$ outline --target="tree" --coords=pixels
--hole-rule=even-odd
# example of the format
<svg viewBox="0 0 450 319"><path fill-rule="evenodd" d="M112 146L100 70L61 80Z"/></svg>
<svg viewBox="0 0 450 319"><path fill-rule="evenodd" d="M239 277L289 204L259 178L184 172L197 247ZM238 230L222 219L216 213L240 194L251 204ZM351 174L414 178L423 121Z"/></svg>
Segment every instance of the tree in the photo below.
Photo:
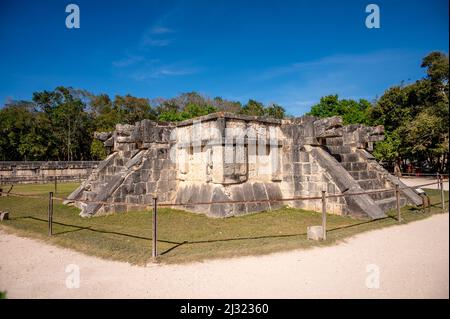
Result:
<svg viewBox="0 0 450 319"><path fill-rule="evenodd" d="M2 160L19 160L25 157L31 159L28 153L19 151L22 143L26 143L31 142L29 137L27 142L23 137L30 134L34 125L33 123L35 115L33 105L32 103L25 101L12 101L0 110L0 154L2 154Z"/></svg>
<svg viewBox="0 0 450 319"><path fill-rule="evenodd" d="M338 95L330 95L322 97L319 103L313 106L308 114L323 118L336 115L341 116L344 124L360 123L370 125L383 125L386 133L385 141L378 143L374 152L375 156L391 165L395 163L399 168L401 163L414 162L421 166L425 166L435 171L448 171L449 111L449 57L443 52L432 52L423 58L421 66L426 69L426 76L408 85L401 84L388 88L380 98L372 106L367 100L361 99L357 101L349 99L339 100Z"/></svg>
<svg viewBox="0 0 450 319"><path fill-rule="evenodd" d="M255 116L263 116L265 115L265 111L264 106L263 104L257 101L250 99L249 100L242 108L240 112L241 114Z"/></svg>
<svg viewBox="0 0 450 319"><path fill-rule="evenodd" d="M161 113L158 118L161 121L170 121L174 122L181 121L189 119L196 117L205 115L216 112L217 110L216 108L210 105L198 105L190 102L189 104L185 105L184 109L181 112L174 109L170 109Z"/></svg>
<svg viewBox="0 0 450 319"><path fill-rule="evenodd" d="M226 100L221 97L216 97L211 101L211 105L213 106L219 111L234 113L239 113L241 109L242 106L240 102Z"/></svg>
<svg viewBox="0 0 450 319"><path fill-rule="evenodd" d="M138 121L145 119L155 120L157 116L155 111L151 107L148 99L134 97L130 95L127 95L123 97L117 95L114 100L113 104L115 110L119 110L120 118L125 123L129 124L133 124Z"/></svg>
<svg viewBox="0 0 450 319"><path fill-rule="evenodd" d="M45 156L49 159L68 160L81 160L90 157L90 146L92 139L92 119L85 110L85 104L82 100L82 92L70 88L58 87L54 91L50 91L37 92L33 94L33 100L37 109L43 112L44 117L41 122L44 131L49 132L46 137L48 144L48 151Z"/></svg>
<svg viewBox="0 0 450 319"><path fill-rule="evenodd" d="M96 139L94 139L91 144L90 149L90 153L92 157L92 159L98 160L102 160L106 158L107 154L106 150L102 142Z"/></svg>
<svg viewBox="0 0 450 319"><path fill-rule="evenodd" d="M369 116L372 124L383 124L387 133L397 132L400 145L397 154L397 162L404 161L414 162L421 166L425 166L435 171L443 171L448 170L449 108L448 90L449 64L447 55L439 52L432 52L423 59L421 66L426 68L426 77L408 85L395 86L387 90L370 111Z"/></svg>
<svg viewBox="0 0 450 319"><path fill-rule="evenodd" d="M421 66L423 68L427 68L427 78L433 83L437 90L445 93L446 93L448 97L449 75L449 56L441 52L432 52L423 59Z"/></svg>
<svg viewBox="0 0 450 319"><path fill-rule="evenodd" d="M394 131L394 132L385 134L385 139L377 143L376 144L373 154L377 160L385 162L387 166L391 167L395 165L398 167L400 166L398 162L399 157L400 153L401 141L398 132Z"/></svg>
<svg viewBox="0 0 450 319"><path fill-rule="evenodd" d="M120 109L117 104L113 104L113 103L107 94L101 94L96 96L92 96L89 103L91 108L92 114L94 118L94 127L95 131L110 131L114 129L116 124L123 122L123 115Z"/></svg>
<svg viewBox="0 0 450 319"><path fill-rule="evenodd" d="M216 108L210 105L199 105L191 103L190 103L185 106L183 112L187 114L188 118L192 118L205 115L216 112L217 110Z"/></svg>
<svg viewBox="0 0 450 319"><path fill-rule="evenodd" d="M341 116L343 120L343 125L352 124L368 124L368 113L371 107L371 103L364 99L357 101L351 99L347 99L339 100L338 95L329 95L321 98L319 103L311 107L311 111L306 114L324 118L334 116Z"/></svg>
<svg viewBox="0 0 450 319"><path fill-rule="evenodd" d="M266 116L273 118L279 119L283 119L285 116L285 109L281 106L277 104L274 103L267 107L264 112Z"/></svg>
<svg viewBox="0 0 450 319"><path fill-rule="evenodd" d="M168 109L170 110L163 111L159 114L158 119L159 121L168 122L177 122L189 119L187 113L177 112L179 111L172 109Z"/></svg>

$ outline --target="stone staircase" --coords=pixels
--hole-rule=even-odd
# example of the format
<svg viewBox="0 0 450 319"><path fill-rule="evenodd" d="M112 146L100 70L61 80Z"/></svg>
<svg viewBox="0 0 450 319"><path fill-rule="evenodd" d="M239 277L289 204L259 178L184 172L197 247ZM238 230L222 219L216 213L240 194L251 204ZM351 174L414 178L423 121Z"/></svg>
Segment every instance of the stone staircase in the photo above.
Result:
<svg viewBox="0 0 450 319"><path fill-rule="evenodd" d="M81 184L78 189L71 194L65 202L66 205L72 202L71 200L90 201L105 201L104 193L112 193L118 186L118 177L129 169L127 166L138 152L137 150L133 152L120 152L113 154L102 162L91 174L88 180ZM96 212L101 205L95 204L85 204L75 203L76 206L82 209L81 215L85 215L87 210L88 211L87 215L91 215Z"/></svg>
<svg viewBox="0 0 450 319"><path fill-rule="evenodd" d="M116 156L112 163L105 168L103 173L99 174L99 172L95 172L95 174L90 182L89 190L85 190L81 196L81 200L90 201L94 201L99 193L106 187L111 180L113 180L114 176L125 169L123 162L127 160L122 157Z"/></svg>
<svg viewBox="0 0 450 319"><path fill-rule="evenodd" d="M340 163L358 183L363 190L368 191L386 189L392 189L392 191L380 192L368 194L368 195L383 212L386 212L396 208L395 186L384 178L379 172L370 169L368 161L357 152L352 151L351 147L341 146L337 148L332 146L327 148L331 155L337 159ZM400 198L400 205L402 206L406 205L407 201L402 195Z"/></svg>

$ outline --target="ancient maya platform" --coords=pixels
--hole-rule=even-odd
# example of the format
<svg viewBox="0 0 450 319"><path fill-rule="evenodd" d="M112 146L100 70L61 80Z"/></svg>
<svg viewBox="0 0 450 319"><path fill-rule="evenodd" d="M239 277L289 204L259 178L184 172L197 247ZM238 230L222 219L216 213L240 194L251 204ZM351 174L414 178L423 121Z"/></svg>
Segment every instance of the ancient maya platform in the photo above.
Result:
<svg viewBox="0 0 450 319"><path fill-rule="evenodd" d="M382 140L384 131L383 126L371 127L360 125L343 125L341 117L320 118L308 116L283 120L246 116L220 112L177 123L161 123L145 120L129 125L118 124L113 132L97 133L96 137L109 149L110 154L70 196L66 203L78 206L83 217L136 210L131 204L152 204L153 193L157 195L158 202L187 204L178 208L205 214L212 217L224 217L280 208L284 205L316 211L321 211L321 201L309 200L278 202L250 202L257 200L270 200L283 198L320 196L323 189L329 194L354 193L387 188L393 191L342 197L327 198L327 212L361 218L376 219L385 217L385 212L396 205L395 184L405 185L379 165L370 152L376 142ZM401 205L408 203L420 206L422 198L410 189L401 189ZM243 203L198 205L195 202L243 201ZM107 202L109 204L85 203L81 201Z"/></svg>

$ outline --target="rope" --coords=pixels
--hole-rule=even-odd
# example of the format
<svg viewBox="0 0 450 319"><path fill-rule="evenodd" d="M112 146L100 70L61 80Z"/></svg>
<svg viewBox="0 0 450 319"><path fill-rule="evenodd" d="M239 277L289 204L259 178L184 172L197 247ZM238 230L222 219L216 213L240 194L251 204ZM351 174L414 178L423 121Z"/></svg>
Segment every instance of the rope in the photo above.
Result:
<svg viewBox="0 0 450 319"><path fill-rule="evenodd" d="M212 202L174 203L166 203L168 202L157 203L157 205L161 207L184 206L205 205L224 204L260 203L286 202L287 201L316 200L322 199L322 196L311 196L309 197L296 197L286 198L268 199L239 201L239 200L216 201ZM123 205L137 207L151 208L153 204L143 204L119 202L98 201L76 200L78 199L63 198L54 196L53 199L59 201L66 201L85 204L115 205ZM390 189L381 189L352 193L331 194L324 197L326 198L332 198L354 196L396 191L395 188ZM37 199L48 199L48 196L42 196L19 193L13 193L5 193L6 196L23 197ZM410 189L416 189L425 186L437 184L441 182L437 181L435 182L412 186L399 188L399 190ZM442 180L443 182L447 180Z"/></svg>

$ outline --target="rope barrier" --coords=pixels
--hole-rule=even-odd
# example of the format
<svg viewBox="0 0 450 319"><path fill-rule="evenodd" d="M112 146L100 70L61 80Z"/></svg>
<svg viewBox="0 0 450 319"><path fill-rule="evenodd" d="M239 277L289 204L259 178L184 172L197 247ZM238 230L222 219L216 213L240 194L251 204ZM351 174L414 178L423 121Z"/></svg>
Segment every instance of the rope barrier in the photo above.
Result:
<svg viewBox="0 0 450 319"><path fill-rule="evenodd" d="M158 206L163 207L173 207L203 205L228 204L257 203L262 203L285 202L290 201L313 200L322 200L321 196L302 197L298 196L297 197L272 199L250 200L242 201L234 200L207 202L179 203L168 203L166 202L158 203ZM101 201L92 201L64 198L54 196L53 199L59 201L66 201L85 204L115 205L124 205L134 207L142 207L147 209L152 207L152 203L147 204ZM351 193L332 194L324 196L327 198L333 198L373 194L387 192L395 192L395 188L389 189L379 189L361 192ZM31 198L36 199L47 199L47 197L20 193L2 193L7 196ZM441 183L438 181L434 182L413 186L402 187L398 190L411 189L416 189L424 186L428 186ZM444 182L449 180L441 180Z"/></svg>
<svg viewBox="0 0 450 319"><path fill-rule="evenodd" d="M402 189L415 188L415 189L425 186L427 186L441 183L438 181L434 182L425 184L415 185L417 186L404 187L400 188L400 190ZM444 182L445 182L445 180L441 181Z"/></svg>
<svg viewBox="0 0 450 319"><path fill-rule="evenodd" d="M401 173L402 177L403 175L410 176L414 176L418 177L423 176L432 176L436 177L437 173ZM438 173L442 176L449 176L449 174L446 174ZM393 172L389 174L396 175Z"/></svg>

